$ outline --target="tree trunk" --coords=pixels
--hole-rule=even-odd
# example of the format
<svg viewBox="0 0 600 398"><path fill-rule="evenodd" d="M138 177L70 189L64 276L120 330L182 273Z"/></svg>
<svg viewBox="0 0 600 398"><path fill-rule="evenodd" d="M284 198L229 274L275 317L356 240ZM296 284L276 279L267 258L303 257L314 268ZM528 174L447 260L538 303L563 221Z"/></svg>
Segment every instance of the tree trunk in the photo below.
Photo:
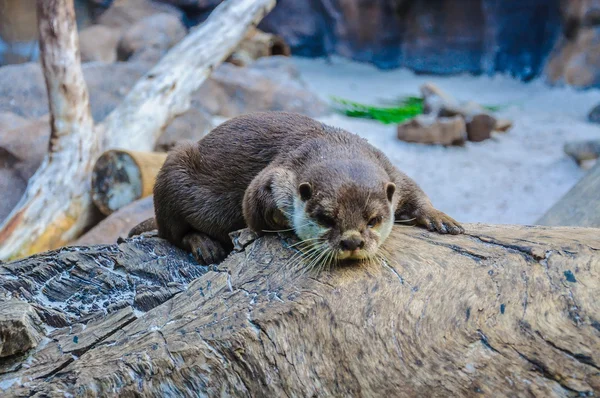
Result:
<svg viewBox="0 0 600 398"><path fill-rule="evenodd" d="M148 196L152 194L157 174L167 158L167 153L144 152L115 150L110 150L101 155L93 168L91 185L92 199L97 208L105 215L109 215L123 207L137 200Z"/></svg>
<svg viewBox="0 0 600 398"><path fill-rule="evenodd" d="M197 89L216 66L229 55L251 25L256 25L275 4L275 0L229 0L219 5L207 20L170 51L150 72L137 83L122 103L106 118L104 123L94 129L79 60L76 29L72 0L38 0L42 61L48 87L54 129L51 141L51 153L31 180L23 198L0 227L0 259L12 259L62 246L76 238L89 226L93 207L90 192L91 169L94 161L105 150L115 148L134 150L151 150L163 129L173 117L184 112L189 106L190 94Z"/></svg>
<svg viewBox="0 0 600 398"><path fill-rule="evenodd" d="M246 231L235 237L237 250L217 267L194 266L190 256L156 238L138 237L116 246L85 247L58 251L1 266L0 289L31 302L42 321L55 327L71 325L51 332L48 338L26 353L1 363L0 384L6 396L62 396L66 394L93 396L317 396L389 397L404 396L533 396L546 397L589 396L600 393L600 287L600 243L598 229L468 225L466 235L444 236L411 227L396 227L385 246L388 261L359 266L347 265L319 275L297 272L290 236L267 236L256 240ZM194 274L201 276L185 286Z"/></svg>
<svg viewBox="0 0 600 398"><path fill-rule="evenodd" d="M579 182L548 211L543 217L538 220L537 224L551 226L570 226L591 227L600 228L600 162L598 162Z"/></svg>

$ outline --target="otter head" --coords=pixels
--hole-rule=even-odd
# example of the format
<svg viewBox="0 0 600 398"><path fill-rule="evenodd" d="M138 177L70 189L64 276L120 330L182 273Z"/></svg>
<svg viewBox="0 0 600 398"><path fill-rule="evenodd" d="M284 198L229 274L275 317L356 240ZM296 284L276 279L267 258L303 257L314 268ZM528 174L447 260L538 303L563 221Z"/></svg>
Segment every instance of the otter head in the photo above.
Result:
<svg viewBox="0 0 600 398"><path fill-rule="evenodd" d="M314 166L299 175L296 195L294 199L293 226L296 233L301 240L306 242L307 247L315 248L313 252L322 253L322 260L360 260L375 257L379 248L390 234L394 220L394 198L396 187L385 171L372 162L364 161L332 161Z"/></svg>

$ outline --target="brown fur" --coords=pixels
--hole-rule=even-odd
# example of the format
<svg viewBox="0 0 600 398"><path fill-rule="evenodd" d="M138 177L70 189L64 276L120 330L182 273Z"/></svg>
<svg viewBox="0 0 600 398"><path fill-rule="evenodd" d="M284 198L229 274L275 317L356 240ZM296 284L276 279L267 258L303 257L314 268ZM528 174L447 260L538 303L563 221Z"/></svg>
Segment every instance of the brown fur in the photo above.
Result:
<svg viewBox="0 0 600 398"><path fill-rule="evenodd" d="M158 175L154 189L155 213L160 236L187 250L193 251L200 262L207 263L219 261L231 247L229 233L247 226L257 231L281 229L290 226L290 213L294 198L299 196L299 184L306 182L310 193L305 202L306 213L321 224L335 223L327 238L335 244L339 243L343 232L350 229L364 231L369 218L376 215L385 218L385 208L392 204L396 218L416 218L417 223L442 233L461 233L463 228L449 217L433 208L426 196L414 182L395 168L383 153L358 136L339 129L327 126L302 115L280 112L267 112L246 115L234 118L220 125L197 143L182 146L172 150ZM366 230L364 238L370 239Z"/></svg>

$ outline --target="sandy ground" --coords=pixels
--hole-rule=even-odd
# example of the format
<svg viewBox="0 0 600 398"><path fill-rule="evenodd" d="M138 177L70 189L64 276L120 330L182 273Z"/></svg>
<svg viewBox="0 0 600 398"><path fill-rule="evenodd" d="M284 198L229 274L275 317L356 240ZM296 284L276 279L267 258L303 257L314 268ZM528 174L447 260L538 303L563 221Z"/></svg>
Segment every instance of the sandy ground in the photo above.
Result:
<svg viewBox="0 0 600 398"><path fill-rule="evenodd" d="M568 88L550 88L540 80L525 84L505 76L477 77L464 75L450 77L418 76L407 70L381 71L371 66L336 58L329 61L294 58L295 63L309 87L328 101L331 95L370 104L407 95L418 95L420 84L430 81L461 100L473 100L486 105L512 105L497 113L497 117L512 119L516 125L508 133L495 135L493 139L478 143L469 143L464 147L444 147L405 143L396 139L395 126L381 124L373 121L350 118L336 114L322 118L323 122L341 127L367 138L370 142L384 151L400 169L416 180L430 197L435 206L463 222L532 224L579 180L586 173L563 153L563 144L568 141L581 139L600 138L600 126L587 122L587 114L592 107L600 102L600 90L578 91Z"/></svg>

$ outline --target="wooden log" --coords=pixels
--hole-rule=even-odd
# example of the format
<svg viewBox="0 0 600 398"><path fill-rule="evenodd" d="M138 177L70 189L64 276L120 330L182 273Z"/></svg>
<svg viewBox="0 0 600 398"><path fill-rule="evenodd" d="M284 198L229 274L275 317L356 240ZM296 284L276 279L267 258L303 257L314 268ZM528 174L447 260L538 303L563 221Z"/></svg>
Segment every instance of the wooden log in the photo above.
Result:
<svg viewBox="0 0 600 398"><path fill-rule="evenodd" d="M246 34L245 38L239 44L235 51L225 60L238 66L244 66L248 65L258 58L277 55L290 56L291 51L289 46L282 37L261 31L255 28L250 28Z"/></svg>
<svg viewBox="0 0 600 398"><path fill-rule="evenodd" d="M176 248L167 253L163 239L136 238L116 246L84 247L42 255L0 266L0 287L15 295L31 294L28 300L42 306L49 302L59 311L68 312L75 326L57 331L45 347L33 350L0 371L0 383L5 396L70 396L328 396L379 397L413 396L444 397L450 396L539 397L590 396L600 394L600 307L596 304L600 291L600 247L598 229L468 225L466 235L442 236L417 228L396 226L385 246L387 262L339 267L322 275L294 272L295 251L291 237L271 235L255 240L246 232L234 238L238 249L217 267L201 267L202 275L173 297L149 311L137 309L134 320L126 306L132 302L131 295L117 294L123 309L111 311L109 317L86 321L92 315L79 296L72 299L81 286L87 286L89 304L106 296L110 281L124 281L133 271L138 278L147 275L143 267L170 266L161 281L166 287L177 262L187 265L191 258ZM113 283L121 293L134 288L135 283ZM77 277L91 278L89 271L99 272L90 286ZM89 329L103 331L93 340L86 333ZM78 341L85 341L85 347L71 355ZM61 291L67 299L71 305L61 303ZM60 351L64 343L70 353ZM46 301L49 293L55 301Z"/></svg>
<svg viewBox="0 0 600 398"><path fill-rule="evenodd" d="M92 172L92 199L97 208L105 215L109 215L121 208L139 199L152 195L156 176L166 159L167 153L116 150L109 150L100 156L96 163Z"/></svg>
<svg viewBox="0 0 600 398"><path fill-rule="evenodd" d="M189 106L190 96L203 82L213 69L229 55L251 25L256 25L275 4L275 0L228 0L219 5L207 20L167 53L161 61L136 84L122 103L95 130L89 111L89 101L81 72L73 7L73 0L38 0L42 62L48 86L54 132L51 141L51 154L31 180L23 198L0 227L0 259L12 259L62 246L76 238L93 223L93 207L90 191L91 173L94 161L105 150L118 148L128 150L151 151L164 128L172 118L184 112Z"/></svg>
<svg viewBox="0 0 600 398"><path fill-rule="evenodd" d="M600 228L600 162L598 162L583 178L538 220L536 224L550 226L568 226L591 227Z"/></svg>

